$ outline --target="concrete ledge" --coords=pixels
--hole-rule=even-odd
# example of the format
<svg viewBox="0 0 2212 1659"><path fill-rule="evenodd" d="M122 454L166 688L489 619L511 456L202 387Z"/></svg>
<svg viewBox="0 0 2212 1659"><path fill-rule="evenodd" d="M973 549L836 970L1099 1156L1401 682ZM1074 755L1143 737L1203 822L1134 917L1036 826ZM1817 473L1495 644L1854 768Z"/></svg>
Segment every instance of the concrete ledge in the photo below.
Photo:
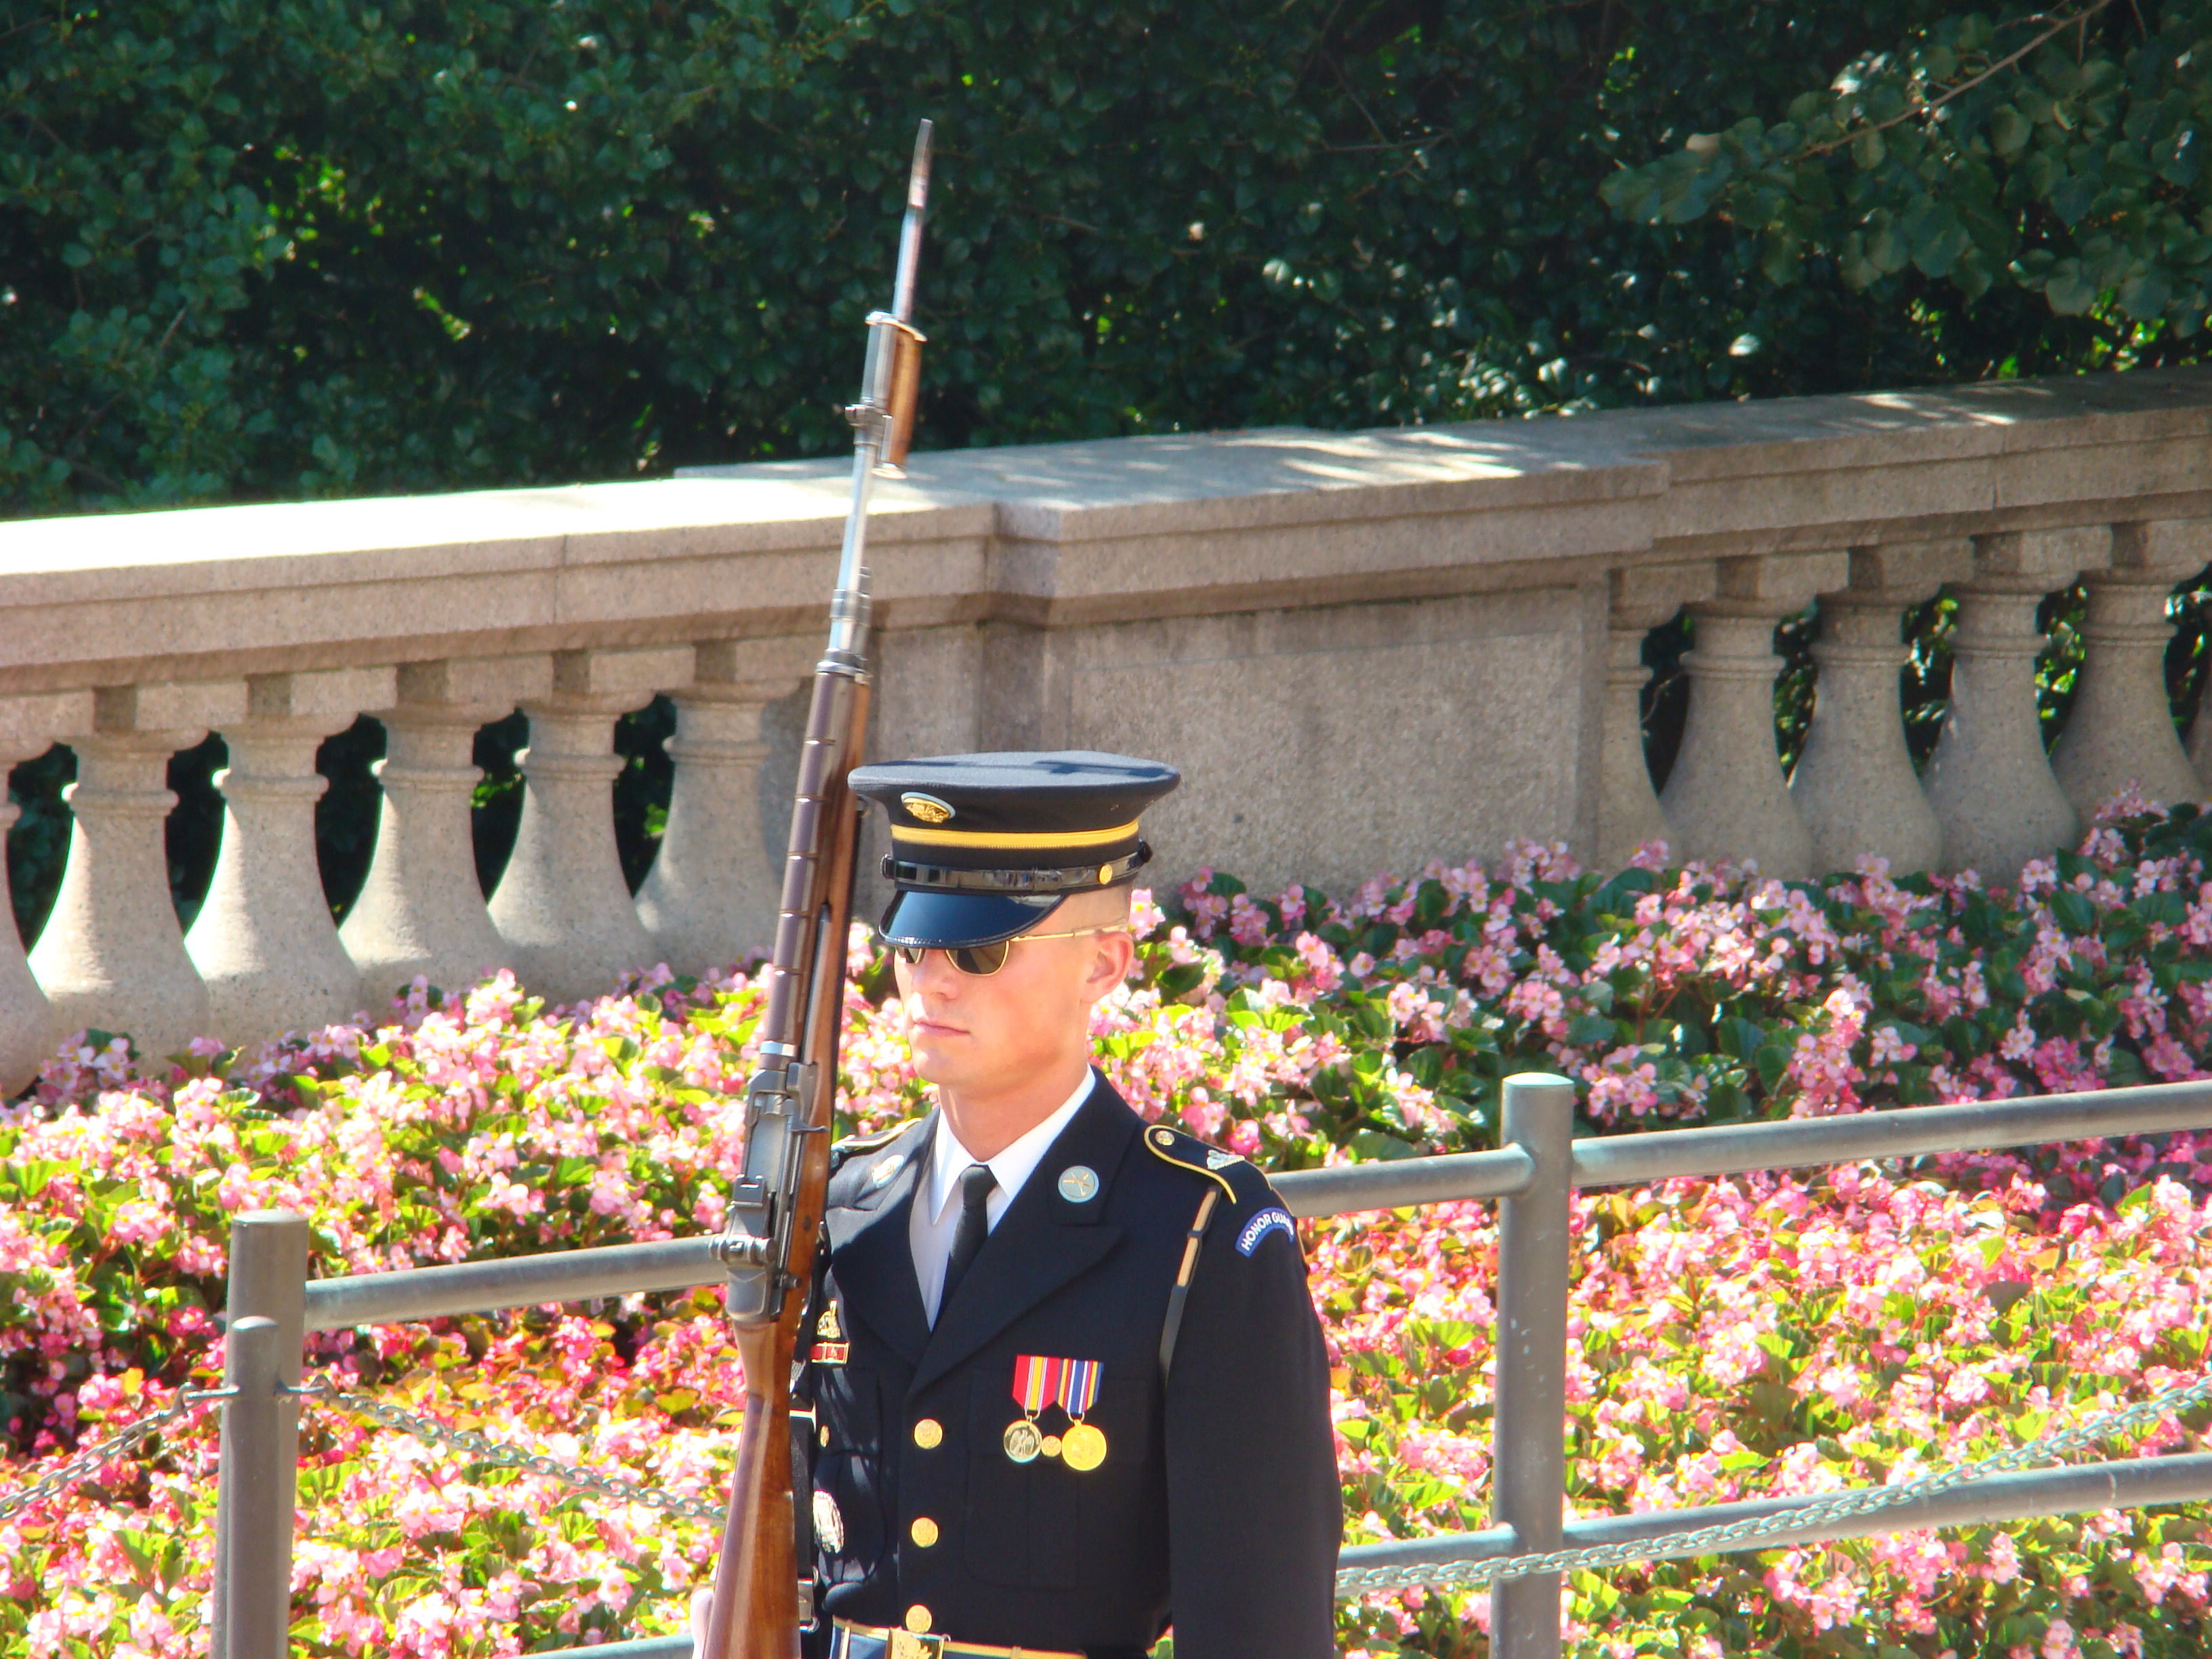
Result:
<svg viewBox="0 0 2212 1659"><path fill-rule="evenodd" d="M2045 526L2212 512L2201 460L2212 428L2212 374L2175 370L1908 393L1801 399L1346 434L1285 428L951 453L916 458L908 480L882 488L873 534L880 623L892 630L997 620L1047 627L1572 584L1601 567ZM118 514L0 524L0 692L68 689L130 677L203 678L316 665L812 631L844 512L849 465L837 459L713 469L652 483Z"/></svg>

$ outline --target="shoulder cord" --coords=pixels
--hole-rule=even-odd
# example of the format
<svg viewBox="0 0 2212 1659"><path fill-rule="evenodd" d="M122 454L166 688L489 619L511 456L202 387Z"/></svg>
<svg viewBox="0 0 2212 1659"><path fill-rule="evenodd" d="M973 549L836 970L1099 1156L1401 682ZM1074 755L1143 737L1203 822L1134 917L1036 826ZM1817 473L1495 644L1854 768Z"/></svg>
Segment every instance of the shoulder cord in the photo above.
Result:
<svg viewBox="0 0 2212 1659"><path fill-rule="evenodd" d="M1178 1274L1169 1297L1159 1352L1160 1372L1164 1389L1169 1377L1187 1302L1189 1284L1194 1271L1202 1242L1219 1198L1219 1192L1210 1186L1205 1194L1188 1232Z"/></svg>

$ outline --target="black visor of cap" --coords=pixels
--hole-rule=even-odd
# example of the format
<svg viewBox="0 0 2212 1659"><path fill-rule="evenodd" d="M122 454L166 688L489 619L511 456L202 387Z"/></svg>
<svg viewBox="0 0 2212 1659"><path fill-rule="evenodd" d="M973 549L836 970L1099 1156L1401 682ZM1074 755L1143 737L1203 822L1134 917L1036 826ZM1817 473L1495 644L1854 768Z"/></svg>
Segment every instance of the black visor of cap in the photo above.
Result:
<svg viewBox="0 0 2212 1659"><path fill-rule="evenodd" d="M1064 895L1020 897L975 892L902 890L895 894L884 914L878 931L886 944L919 948L947 949L988 945L1012 938L1036 927L1061 904Z"/></svg>

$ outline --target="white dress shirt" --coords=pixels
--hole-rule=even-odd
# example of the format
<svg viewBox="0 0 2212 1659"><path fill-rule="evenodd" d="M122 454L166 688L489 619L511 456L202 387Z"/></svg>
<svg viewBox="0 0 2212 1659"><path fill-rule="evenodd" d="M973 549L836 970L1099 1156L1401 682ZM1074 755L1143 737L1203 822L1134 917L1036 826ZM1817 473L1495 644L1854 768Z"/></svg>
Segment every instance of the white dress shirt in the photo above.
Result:
<svg viewBox="0 0 2212 1659"><path fill-rule="evenodd" d="M978 1161L959 1141L940 1108L923 1183L917 1191L910 1218L909 1243L923 1306L932 1326L936 1322L948 1261L960 1216L960 1177L973 1163L985 1162L998 1183L987 1203L987 1223L994 1231L1006 1209L1091 1091L1094 1081L1087 1070L1082 1081L1061 1107L989 1159Z"/></svg>

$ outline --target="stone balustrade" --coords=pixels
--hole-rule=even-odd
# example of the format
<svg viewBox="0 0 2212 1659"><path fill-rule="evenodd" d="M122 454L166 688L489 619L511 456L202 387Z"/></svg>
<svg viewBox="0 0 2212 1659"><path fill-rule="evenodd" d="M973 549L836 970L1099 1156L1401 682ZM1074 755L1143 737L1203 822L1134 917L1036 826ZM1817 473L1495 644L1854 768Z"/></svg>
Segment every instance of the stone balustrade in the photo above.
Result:
<svg viewBox="0 0 2212 1659"><path fill-rule="evenodd" d="M1179 764L1188 782L1150 820L1164 880L1209 864L1267 887L1297 879L1341 890L1382 870L1494 854L1513 836L1567 842L1591 862L1617 866L1645 841L1798 878L1879 854L1898 870L1975 868L1996 883L2064 841L2118 787L2169 800L2202 794L2212 723L2176 735L2162 681L2166 593L2212 558L2212 373L2168 371L1910 394L1796 400L1341 434L1287 428L927 455L880 493L872 541L881 662L869 749L878 756L998 746L1118 748ZM820 644L848 471L836 459L721 469L654 483L30 521L0 526L0 763L73 749L72 837L58 895L28 950L0 928L0 1088L18 1087L51 1043L77 1027L128 1031L150 1054L208 1035L240 1043L375 1006L416 974L453 986L503 965L555 1000L600 991L625 967L716 968L767 939L798 733L797 696ZM381 817L367 884L336 924L314 860L318 745L366 714L385 728ZM616 720L663 694L678 709L665 835L635 898L615 855ZM220 857L188 933L171 902L163 842L168 760L214 732L228 745ZM1959 600L1948 719L1925 778L1916 775L1899 721L1900 619L1942 589ZM520 831L489 895L478 881L470 823L477 733L520 708L528 719ZM2033 690L2042 599L2080 579L2087 587L2087 657L2067 730L2046 757ZM1638 714L1647 632L1689 611L1688 722L1662 791L1646 768ZM1775 626L1817 604L1816 708L1794 776L1784 775L1774 727Z"/></svg>

